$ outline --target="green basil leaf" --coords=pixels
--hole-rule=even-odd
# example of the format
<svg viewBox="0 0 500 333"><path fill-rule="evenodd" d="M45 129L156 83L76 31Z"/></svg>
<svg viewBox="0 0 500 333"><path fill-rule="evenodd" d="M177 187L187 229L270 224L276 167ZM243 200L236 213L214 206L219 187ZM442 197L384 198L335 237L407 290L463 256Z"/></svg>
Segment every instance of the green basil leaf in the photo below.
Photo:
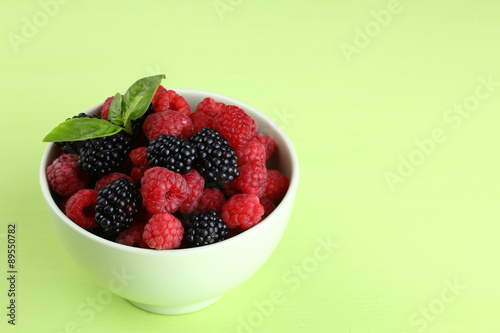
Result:
<svg viewBox="0 0 500 333"><path fill-rule="evenodd" d="M121 126L124 124L124 120L122 114L122 96L119 92L113 98L109 108L108 117L111 122L117 125Z"/></svg>
<svg viewBox="0 0 500 333"><path fill-rule="evenodd" d="M58 125L43 139L43 142L53 142L76 141L81 141L93 138L108 136L115 134L121 131L123 128L103 119L91 118L72 118Z"/></svg>
<svg viewBox="0 0 500 333"><path fill-rule="evenodd" d="M141 102L145 96L139 95L133 99L131 100L127 110L125 110L124 115L124 119L125 119L129 121L136 119L131 119L131 115L135 113L136 113L137 109L141 107Z"/></svg>
<svg viewBox="0 0 500 333"><path fill-rule="evenodd" d="M151 76L140 79L131 86L123 96L122 105L123 122L126 124L129 120L134 120L140 118L148 109L152 99L161 82L161 80L166 76L162 73L161 75ZM141 96L140 100L136 99Z"/></svg>

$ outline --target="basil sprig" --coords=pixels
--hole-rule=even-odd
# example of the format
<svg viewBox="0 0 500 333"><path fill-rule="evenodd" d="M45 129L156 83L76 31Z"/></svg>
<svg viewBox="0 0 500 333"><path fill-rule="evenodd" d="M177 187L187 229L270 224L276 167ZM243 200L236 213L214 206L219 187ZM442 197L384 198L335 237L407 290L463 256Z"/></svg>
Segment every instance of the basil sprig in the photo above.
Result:
<svg viewBox="0 0 500 333"><path fill-rule="evenodd" d="M114 135L123 130L129 134L132 134L132 130L131 121L139 118L146 113L154 95L165 75L150 76L137 80L126 92L123 96L119 93L114 96L109 109L108 115L109 121L96 118L74 118L64 121L53 129L42 141L47 142L81 141L94 138Z"/></svg>

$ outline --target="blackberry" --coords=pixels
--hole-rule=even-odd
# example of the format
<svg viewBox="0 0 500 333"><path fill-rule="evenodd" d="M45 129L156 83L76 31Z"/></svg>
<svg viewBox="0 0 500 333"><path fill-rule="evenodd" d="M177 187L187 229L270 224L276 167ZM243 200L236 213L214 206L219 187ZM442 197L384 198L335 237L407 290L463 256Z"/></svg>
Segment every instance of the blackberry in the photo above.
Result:
<svg viewBox="0 0 500 333"><path fill-rule="evenodd" d="M235 152L226 139L222 138L216 130L207 128L203 128L195 135L190 138L191 143L194 145L198 153L197 163L195 168L204 176L208 183L213 182L220 186L235 179L240 175L237 166L237 157Z"/></svg>
<svg viewBox="0 0 500 333"><path fill-rule="evenodd" d="M127 157L131 149L131 139L129 135L122 131L111 136L100 137L87 140L85 144L80 150L80 154L78 162L80 168L86 173L96 178L99 178L107 174L117 171L121 166Z"/></svg>
<svg viewBox="0 0 500 333"><path fill-rule="evenodd" d="M186 228L184 236L189 246L194 247L205 245L207 245L225 240L228 235L228 226L223 221L221 215L212 210L205 213L199 213L194 215L186 221Z"/></svg>
<svg viewBox="0 0 500 333"><path fill-rule="evenodd" d="M117 236L120 232L129 228L138 212L141 201L141 197L136 183L130 182L124 178L120 178L104 187L99 191L95 211L95 220L98 225L103 228L105 233L110 236Z"/></svg>
<svg viewBox="0 0 500 333"><path fill-rule="evenodd" d="M75 141L57 142L53 143L57 146L61 147L63 152L69 154L79 154L80 150L85 144L87 140L83 140L85 141ZM78 115L74 116L65 120L80 118L99 118L98 116L94 115L88 115L84 113L79 113Z"/></svg>
<svg viewBox="0 0 500 333"><path fill-rule="evenodd" d="M151 141L147 150L147 159L150 167L160 166L177 173L184 174L188 173L192 168L195 162L197 156L197 152L193 144L191 144L189 140L183 139L179 137L170 135L161 135L160 137Z"/></svg>

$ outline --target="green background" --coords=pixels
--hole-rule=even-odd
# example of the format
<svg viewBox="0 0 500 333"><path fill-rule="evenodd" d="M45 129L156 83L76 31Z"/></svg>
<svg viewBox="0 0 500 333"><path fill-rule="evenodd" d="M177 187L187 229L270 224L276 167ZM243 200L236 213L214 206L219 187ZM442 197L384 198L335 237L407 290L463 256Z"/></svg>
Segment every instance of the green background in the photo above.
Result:
<svg viewBox="0 0 500 333"><path fill-rule="evenodd" d="M170 1L30 1L2 0L0 26L0 106L1 112L0 233L0 331L5 332L135 332L139 331L186 332L500 332L500 274L498 144L500 116L500 1L246 1L242 0ZM293 215L282 241L265 266L249 280L203 311L181 316L163 316L142 312L119 297L109 297L71 261L54 232L39 189L38 168L46 144L40 141L55 124L127 89L137 78L165 72L164 86L211 91L236 98L264 112L282 127L296 147L301 166L301 177ZM17 224L18 270L17 326L7 325L7 226L10 222ZM88 302L99 299L93 309Z"/></svg>

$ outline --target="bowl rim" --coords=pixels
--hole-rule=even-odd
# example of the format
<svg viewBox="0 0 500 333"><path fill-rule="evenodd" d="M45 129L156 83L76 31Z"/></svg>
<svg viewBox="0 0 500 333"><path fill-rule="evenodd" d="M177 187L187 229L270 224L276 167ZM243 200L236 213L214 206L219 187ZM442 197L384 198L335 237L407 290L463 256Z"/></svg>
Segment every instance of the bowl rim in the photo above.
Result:
<svg viewBox="0 0 500 333"><path fill-rule="evenodd" d="M225 100L225 104L235 105L240 107L246 111L249 110L263 118L277 135L283 139L290 154L292 163L290 173L289 186L287 192L276 209L262 221L251 228L223 241L199 247L163 250L140 248L117 243L98 236L82 228L68 218L61 210L52 197L51 192L46 176L46 168L49 164L49 156L54 147L54 143L49 143L44 151L40 165L39 174L40 185L43 196L49 207L64 224L82 236L98 243L103 246L113 248L117 250L139 254L144 254L158 256L168 256L206 252L229 246L251 236L272 223L274 219L285 206L293 204L298 185L299 175L299 164L297 155L294 147L288 137L280 127L271 119L267 115L247 104L230 97L216 93L201 90L189 89L167 88L175 91L182 96L192 94L211 98L217 101ZM85 113L97 110L104 103L100 103L84 111Z"/></svg>

